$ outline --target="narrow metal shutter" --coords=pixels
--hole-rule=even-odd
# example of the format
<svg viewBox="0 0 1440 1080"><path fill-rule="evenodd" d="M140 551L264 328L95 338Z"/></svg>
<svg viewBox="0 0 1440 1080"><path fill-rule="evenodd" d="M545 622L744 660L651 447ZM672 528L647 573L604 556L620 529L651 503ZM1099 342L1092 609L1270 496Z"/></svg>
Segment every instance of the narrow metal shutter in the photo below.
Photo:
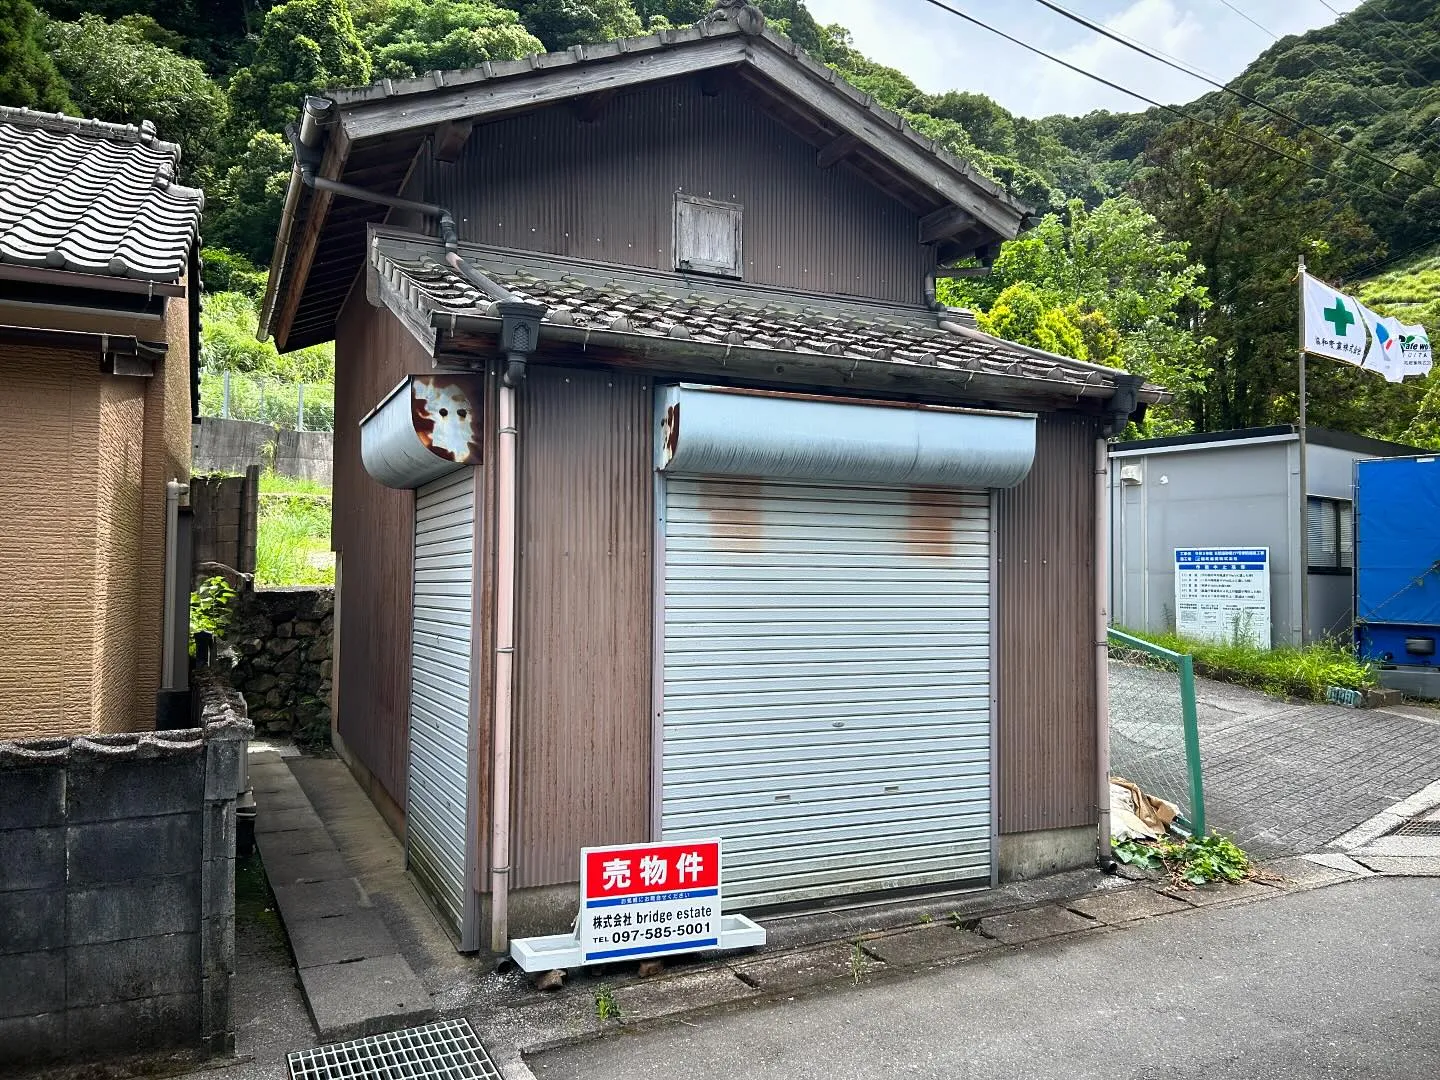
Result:
<svg viewBox="0 0 1440 1080"><path fill-rule="evenodd" d="M462 937L467 905L468 763L469 749L473 555L475 531L473 468L462 468L417 490L415 506L414 605L409 750L409 788L406 823L407 864Z"/></svg>
<svg viewBox="0 0 1440 1080"><path fill-rule="evenodd" d="M806 483L668 477L663 508L664 572L662 826L664 838L719 836L725 843L725 906L769 904L948 881L989 879L991 863L990 635L990 537L988 492L922 491Z"/></svg>

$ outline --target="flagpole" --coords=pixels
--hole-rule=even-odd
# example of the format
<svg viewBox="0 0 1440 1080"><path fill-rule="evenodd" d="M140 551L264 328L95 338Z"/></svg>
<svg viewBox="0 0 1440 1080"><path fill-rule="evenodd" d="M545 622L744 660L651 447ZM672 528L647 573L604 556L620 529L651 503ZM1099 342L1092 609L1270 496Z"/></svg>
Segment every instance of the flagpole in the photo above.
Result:
<svg viewBox="0 0 1440 1080"><path fill-rule="evenodd" d="M1307 436L1307 389L1306 385L1305 284L1306 263L1302 252L1298 262L1299 311L1298 388L1298 463L1300 496L1299 525L1300 645L1307 642L1309 623L1309 572Z"/></svg>

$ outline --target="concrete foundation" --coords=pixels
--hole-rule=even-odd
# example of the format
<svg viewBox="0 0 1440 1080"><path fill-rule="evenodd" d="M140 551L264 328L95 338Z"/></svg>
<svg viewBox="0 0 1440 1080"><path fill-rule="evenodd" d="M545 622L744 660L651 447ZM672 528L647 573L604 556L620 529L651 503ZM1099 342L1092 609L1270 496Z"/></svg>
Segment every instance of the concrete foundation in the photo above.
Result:
<svg viewBox="0 0 1440 1080"><path fill-rule="evenodd" d="M1378 679L1383 687L1400 691L1409 697L1420 698L1431 700L1440 700L1440 669L1412 667L1410 668L1385 668L1378 671Z"/></svg>
<svg viewBox="0 0 1440 1080"><path fill-rule="evenodd" d="M1094 866L1097 856L1098 834L1095 826L1074 827L1001 835L999 857L1000 881L1007 882L1042 877L1062 871Z"/></svg>

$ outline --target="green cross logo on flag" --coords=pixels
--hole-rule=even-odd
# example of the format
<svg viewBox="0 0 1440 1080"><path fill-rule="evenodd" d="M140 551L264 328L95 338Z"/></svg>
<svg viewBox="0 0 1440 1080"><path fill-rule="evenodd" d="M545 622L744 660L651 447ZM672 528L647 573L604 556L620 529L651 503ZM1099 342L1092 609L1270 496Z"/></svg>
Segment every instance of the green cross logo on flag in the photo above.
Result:
<svg viewBox="0 0 1440 1080"><path fill-rule="evenodd" d="M1334 328L1335 334L1344 336L1349 326L1355 323L1355 318L1344 304L1343 297L1337 296L1334 307L1325 310L1322 315Z"/></svg>
<svg viewBox="0 0 1440 1080"><path fill-rule="evenodd" d="M1366 356L1367 336L1365 324L1360 316L1361 306L1352 298L1340 293L1324 282L1305 274L1303 284L1303 328L1306 353L1359 366Z"/></svg>

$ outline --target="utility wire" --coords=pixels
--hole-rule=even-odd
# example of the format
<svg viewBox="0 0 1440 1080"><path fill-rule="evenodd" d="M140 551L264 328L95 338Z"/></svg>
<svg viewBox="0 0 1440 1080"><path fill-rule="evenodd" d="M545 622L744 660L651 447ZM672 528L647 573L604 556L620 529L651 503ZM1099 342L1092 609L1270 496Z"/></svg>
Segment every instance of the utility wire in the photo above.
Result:
<svg viewBox="0 0 1440 1080"><path fill-rule="evenodd" d="M1398 61L1409 65L1423 81L1428 82L1412 61L1402 57L1392 50L1382 41L1372 36L1372 41L1379 45L1389 56ZM1403 30L1407 28L1391 19L1375 4L1373 13L1382 20ZM1341 12L1325 0L1317 0L1321 5L1338 17L1342 17L1355 12ZM1440 54L1437 54L1431 46L1424 44L1425 49L1436 59L1440 59Z"/></svg>
<svg viewBox="0 0 1440 1080"><path fill-rule="evenodd" d="M1176 107L1162 103L1076 65L995 27L941 0L922 0L926 3L985 30L1028 51L1060 65L1073 72L1093 80L1117 92L1174 115L1181 119L1233 137L1252 146L1306 167L1321 176L1338 182L1344 179L1322 166L1236 131L1230 131L1215 123L1187 113ZM1379 196L1390 199L1400 206L1404 205L1404 200L1365 181L1359 182Z"/></svg>
<svg viewBox="0 0 1440 1080"><path fill-rule="evenodd" d="M1400 168L1362 149L1347 146L1345 142L1326 132L1302 121L1228 85L1204 75L1188 65L1169 60L1113 31L1105 26L1049 0L1034 0L1041 6L1153 60L1205 82L1223 92L1230 94L1249 105L1260 109L1279 120L1315 134L1343 150L1372 162L1426 186L1440 187L1435 181Z"/></svg>
<svg viewBox="0 0 1440 1080"><path fill-rule="evenodd" d="M1440 239L1433 238L1384 257L1348 273L1347 278L1357 278L1371 274L1378 270L1404 259L1411 255L1427 249L1436 249L1440 255Z"/></svg>
<svg viewBox="0 0 1440 1080"><path fill-rule="evenodd" d="M1280 41L1280 36L1259 22L1239 7L1226 0L1217 0L1222 5L1251 24L1274 41ZM1382 113L1387 111L1392 107L1381 102L1372 94L1368 88L1352 82L1350 85L1363 93L1366 98ZM1307 54L1302 54L1313 71L1325 74L1318 63Z"/></svg>

